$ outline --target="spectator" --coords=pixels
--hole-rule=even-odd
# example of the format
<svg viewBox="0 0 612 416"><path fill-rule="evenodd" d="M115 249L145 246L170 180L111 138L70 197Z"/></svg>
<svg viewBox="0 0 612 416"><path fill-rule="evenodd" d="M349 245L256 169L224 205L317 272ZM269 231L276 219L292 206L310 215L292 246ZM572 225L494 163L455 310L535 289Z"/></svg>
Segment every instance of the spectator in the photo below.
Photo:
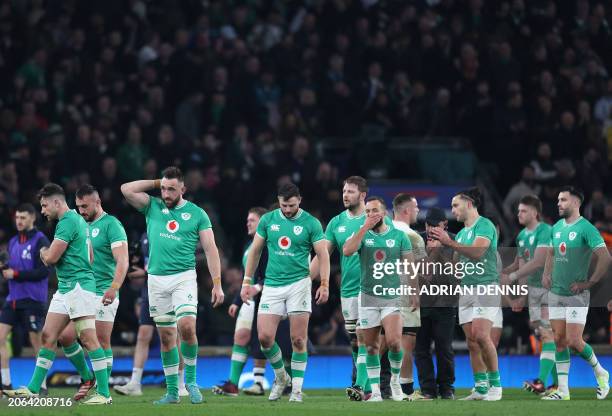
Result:
<svg viewBox="0 0 612 416"><path fill-rule="evenodd" d="M532 166L528 165L525 165L522 170L521 180L512 186L505 198L503 204L504 214L510 222L514 222L516 219L516 215L519 202L521 198L527 195L540 195L541 187L535 182L535 172Z"/></svg>

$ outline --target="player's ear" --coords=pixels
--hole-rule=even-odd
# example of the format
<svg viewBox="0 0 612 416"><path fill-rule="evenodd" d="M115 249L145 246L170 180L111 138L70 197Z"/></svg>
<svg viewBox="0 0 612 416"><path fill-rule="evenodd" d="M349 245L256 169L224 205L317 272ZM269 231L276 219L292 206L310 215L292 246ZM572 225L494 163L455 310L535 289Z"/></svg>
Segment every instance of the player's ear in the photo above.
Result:
<svg viewBox="0 0 612 416"><path fill-rule="evenodd" d="M184 194L186 191L186 186L183 184L181 187L181 194Z"/></svg>

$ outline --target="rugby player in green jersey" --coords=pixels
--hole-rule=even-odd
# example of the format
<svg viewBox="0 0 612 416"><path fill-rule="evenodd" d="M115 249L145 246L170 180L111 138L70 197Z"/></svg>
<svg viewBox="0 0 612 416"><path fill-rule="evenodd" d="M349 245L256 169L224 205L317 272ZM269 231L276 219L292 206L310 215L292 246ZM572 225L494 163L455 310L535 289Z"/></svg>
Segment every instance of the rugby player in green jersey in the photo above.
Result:
<svg viewBox="0 0 612 416"><path fill-rule="evenodd" d="M609 392L609 374L598 361L591 346L583 341L583 334L589 308L590 294L589 290L609 272L610 264L610 255L601 234L590 222L580 215L580 208L584 198L582 192L573 187L564 187L558 195L558 208L561 219L552 228L552 247L547 257L543 279L543 287L550 288L549 301L549 315L554 335L556 350L555 358L559 384L557 391L542 398L546 400L570 400L568 381L570 362L570 347L592 366L598 385L596 391L596 399L605 399ZM595 255L596 262L593 273L588 276L592 255Z"/></svg>
<svg viewBox="0 0 612 416"><path fill-rule="evenodd" d="M548 311L548 290L542 286L542 276L548 250L551 246L551 226L540 221L542 206L541 200L536 195L527 195L520 199L518 207L518 221L524 227L516 238L517 251L513 263L504 269L501 278L502 284L510 284L515 282L528 283L528 306L530 322L530 326L535 336L542 344L542 349L540 353L540 363L539 374L536 379L525 381L523 385L524 389L541 395L547 392L545 383L552 371L553 379L553 384L549 390L556 389L557 377L555 366L555 346ZM512 301L513 310L522 310L524 303L524 297L520 297Z"/></svg>
<svg viewBox="0 0 612 416"><path fill-rule="evenodd" d="M109 379L111 374L113 359L111 344L111 335L119 303L118 290L122 285L129 266L127 237L124 228L117 218L108 214L103 210L98 192L92 185L84 185L76 191L76 205L79 213L89 225L90 236L93 252L93 270L96 283L96 332L100 343L105 353ZM95 381L86 363L83 350L76 341L76 333L74 325L70 324L61 335L59 341L65 355L75 367L81 376L82 382L74 397L75 402L83 399L94 385Z"/></svg>
<svg viewBox="0 0 612 416"><path fill-rule="evenodd" d="M221 282L221 270L219 254L215 241L211 223L205 211L193 203L182 198L186 190L182 172L176 167L169 167L163 170L161 180L141 180L123 184L121 190L129 204L145 215L150 249L148 268L148 279L149 309L157 327L161 341L161 353L168 392L154 404L174 404L179 402L179 352L177 346L177 326L181 339L181 350L185 363L185 385L193 404L204 402L196 381L196 367L198 348L196 333L196 322L198 298L195 251L199 241L206 255L207 265L214 284L211 299L214 307L222 305L224 297ZM151 196L146 192L157 188L161 188L161 198Z"/></svg>
<svg viewBox="0 0 612 416"><path fill-rule="evenodd" d="M359 325L362 330L367 350L366 366L373 394L366 402L379 402L383 401L380 389L380 343L381 327L385 330L384 338L388 351L388 356L392 373L390 384L393 401L402 401L404 397L400 383L400 371L403 357L402 344L402 317L400 311L403 293L397 293L407 285L404 281L407 273L396 270L396 263L410 263L414 261L411 244L406 234L385 222L386 208L383 198L373 196L368 198L365 205L366 217L365 221L356 234L347 240L342 248L345 256L359 255L361 272L359 302ZM418 293L406 293L410 298L410 306L415 310L418 306ZM416 280L413 275L410 287L416 288Z"/></svg>
<svg viewBox="0 0 612 416"><path fill-rule="evenodd" d="M109 392L106 356L98 340L95 321L96 309L96 283L91 265L92 250L88 226L82 217L67 206L64 190L57 184L49 183L42 188L38 194L41 206L41 213L50 220L58 220L53 241L49 248L42 248L39 254L44 265L55 265L58 282L58 289L51 300L42 333L42 346L37 357L35 370L28 386L4 392L10 397L34 397L38 395L42 383L56 356L55 349L58 338L71 321L74 322L76 333L82 344L88 352L97 382L97 392L82 403L88 405L111 404L112 400Z"/></svg>
<svg viewBox="0 0 612 416"><path fill-rule="evenodd" d="M500 307L501 301L499 294L479 295L480 291L488 293L498 285L499 277L497 270L497 249L498 235L494 224L488 219L480 215L478 208L481 204L481 193L476 187L455 194L452 200L452 212L457 221L465 224L453 241L446 231L436 228L431 230L431 236L454 250L456 259L461 264L464 275L461 279L461 284L466 293L462 293L459 298L459 323L462 327L466 336L475 383L475 387L471 394L462 400L481 400L496 401L502 399L502 389L499 372L497 351L491 336L492 326L502 312Z"/></svg>
<svg viewBox="0 0 612 416"><path fill-rule="evenodd" d="M248 255L241 294L242 301L248 304L252 292L250 287L264 244L268 249L268 261L265 274L265 281L260 300L258 311L258 333L262 351L274 369L275 379L269 398L272 401L279 400L285 387L292 382L291 402L302 402L302 388L307 361L307 337L308 323L311 311L311 280L309 274L309 254L313 248L320 261L321 284L316 293L315 299L318 305L327 302L329 294L329 278L330 266L325 237L321 224L315 217L300 208L301 198L299 189L295 184L289 183L280 187L277 194L280 208L265 214L261 218ZM292 379L290 379L283 365L282 353L275 339L279 322L285 315L289 315L291 339L293 350L291 364Z"/></svg>

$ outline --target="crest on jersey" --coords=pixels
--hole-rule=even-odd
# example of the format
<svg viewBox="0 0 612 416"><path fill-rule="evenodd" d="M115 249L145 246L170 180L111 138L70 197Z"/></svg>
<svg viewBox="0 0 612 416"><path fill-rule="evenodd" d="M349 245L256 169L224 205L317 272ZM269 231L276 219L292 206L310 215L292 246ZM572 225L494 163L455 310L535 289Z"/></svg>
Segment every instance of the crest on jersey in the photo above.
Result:
<svg viewBox="0 0 612 416"><path fill-rule="evenodd" d="M577 233L572 231L572 232L569 233L569 240L572 241L576 238L577 234Z"/></svg>
<svg viewBox="0 0 612 416"><path fill-rule="evenodd" d="M171 233L176 233L179 229L179 223L175 220L171 220L167 222L166 227L167 231Z"/></svg>
<svg viewBox="0 0 612 416"><path fill-rule="evenodd" d="M374 260L377 262L384 262L387 256L386 252L383 250L379 250L381 249L374 251Z"/></svg>
<svg viewBox="0 0 612 416"><path fill-rule="evenodd" d="M535 236L530 236L529 240L529 244L532 245L533 245L535 240Z"/></svg>
<svg viewBox="0 0 612 416"><path fill-rule="evenodd" d="M303 227L301 226L294 226L293 229L295 235L300 235L302 233L303 229Z"/></svg>
<svg viewBox="0 0 612 416"><path fill-rule="evenodd" d="M524 242L525 241L521 240L519 242L519 247L523 247L524 246Z"/></svg>
<svg viewBox="0 0 612 416"><path fill-rule="evenodd" d="M395 240L391 239L387 239L386 242L386 246L389 248L393 248L395 245Z"/></svg>
<svg viewBox="0 0 612 416"><path fill-rule="evenodd" d="M164 208L161 210L162 214L168 215L169 214L169 210L168 208Z"/></svg>
<svg viewBox="0 0 612 416"><path fill-rule="evenodd" d="M559 246L559 253L563 256L565 256L567 251L566 243L565 242L561 242Z"/></svg>
<svg viewBox="0 0 612 416"><path fill-rule="evenodd" d="M286 250L290 248L292 243L290 238L285 236L281 236L278 240L278 245L281 249Z"/></svg>
<svg viewBox="0 0 612 416"><path fill-rule="evenodd" d="M273 224L270 226L271 230L272 231L280 231L280 226L277 224Z"/></svg>
<svg viewBox="0 0 612 416"><path fill-rule="evenodd" d="M467 238L470 239L472 238L473 232L471 229L468 233Z"/></svg>
<svg viewBox="0 0 612 416"><path fill-rule="evenodd" d="M557 239L561 237L561 233L560 232L556 232L558 233L555 233L555 238L557 238Z"/></svg>
<svg viewBox="0 0 612 416"><path fill-rule="evenodd" d="M186 221L187 221L191 218L191 214L186 212L181 214L181 218Z"/></svg>
<svg viewBox="0 0 612 416"><path fill-rule="evenodd" d="M338 228L338 232L341 233L347 232L346 231L346 226L339 226Z"/></svg>
<svg viewBox="0 0 612 416"><path fill-rule="evenodd" d="M98 236L100 231L99 228L95 228L93 229L92 230L92 237L94 238Z"/></svg>
<svg viewBox="0 0 612 416"><path fill-rule="evenodd" d="M458 237L457 240L458 243L461 243L462 241L462 237Z"/></svg>

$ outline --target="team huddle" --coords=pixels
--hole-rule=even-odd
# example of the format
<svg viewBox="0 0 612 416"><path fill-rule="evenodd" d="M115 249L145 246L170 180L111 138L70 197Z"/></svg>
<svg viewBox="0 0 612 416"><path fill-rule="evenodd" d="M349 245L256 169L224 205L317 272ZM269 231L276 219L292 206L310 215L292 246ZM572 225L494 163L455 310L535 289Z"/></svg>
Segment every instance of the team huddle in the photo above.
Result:
<svg viewBox="0 0 612 416"><path fill-rule="evenodd" d="M584 196L574 188L565 188L558 194L559 221L552 227L540 221L541 203L536 196L523 197L518 208L518 221L524 228L516 239L517 255L510 265L502 269L498 251L498 228L478 212L482 198L476 188L459 192L451 201L452 215L464 226L455 237L445 230L445 221L427 221L427 233L422 236L411 228L419 214L416 197L399 193L393 201L393 221L388 217L385 199L368 195L367 181L357 175L345 179L342 191L345 210L330 220L325 231L317 218L300 208L301 196L298 187L289 182L278 189L278 208L268 211L262 208L251 208L246 221L250 242L243 256L244 277L240 294L229 313L237 318L229 379L212 390L217 395L238 396L238 383L250 350L255 359L255 383L243 393L263 396L266 359L276 374L268 399L274 401L289 393L289 402L303 402L302 390L308 361L308 325L313 302L313 281L319 281L314 300L319 305L328 302L331 254L336 249L340 255L341 276L340 293L342 313L353 351L354 370L353 383L345 392L352 401L383 402L386 384L394 401L426 400L434 398L413 389L413 352L422 318L418 288L429 277L389 270L381 280L374 272L381 263L438 261L442 249L449 253L452 262L462 264L467 271L457 284L471 287L528 284L527 302L532 329L542 342L539 377L525 382L525 389L541 395L544 400L569 400L570 347L592 366L597 383L596 398L605 399L609 392L609 375L582 336L589 307L589 290L604 277L610 265L610 255L598 230L579 214ZM55 267L59 286L49 305L37 354L35 370L27 387L3 390L10 397L35 397L44 392L47 373L53 364L57 342L83 379L74 399L88 405L113 403L108 385L113 363L110 337L119 302L118 292L128 272L128 241L121 222L103 210L96 190L87 184L76 193L77 212L69 209L62 187L47 183L38 194L43 216L58 222L52 242L39 250L41 263ZM219 254L209 217L204 210L183 198L185 187L181 170L169 166L160 179L134 181L120 186L126 201L146 217L148 245L148 311L161 339L161 359L166 382L166 394L154 403L160 405L178 403L183 395L195 404L205 401L196 381L198 343L196 332L198 297L195 250L201 243L213 284L211 300L215 308L224 302ZM474 380L472 392L462 400L501 401L502 388L496 348L502 325L502 295L459 295L458 318L467 340ZM446 384L437 391L442 399L454 399L454 389ZM120 394L132 394L140 389L132 383L114 388ZM381 360L388 360L390 377L386 383L381 376ZM523 307L525 298L510 299L513 307ZM286 331L290 340L284 345L280 340ZM162 197L151 196L148 192L158 189ZM403 286L411 289L407 295L397 290ZM86 362L85 349L91 362L92 372ZM547 388L546 384L550 375L554 382ZM592 257L596 264L589 276Z"/></svg>

